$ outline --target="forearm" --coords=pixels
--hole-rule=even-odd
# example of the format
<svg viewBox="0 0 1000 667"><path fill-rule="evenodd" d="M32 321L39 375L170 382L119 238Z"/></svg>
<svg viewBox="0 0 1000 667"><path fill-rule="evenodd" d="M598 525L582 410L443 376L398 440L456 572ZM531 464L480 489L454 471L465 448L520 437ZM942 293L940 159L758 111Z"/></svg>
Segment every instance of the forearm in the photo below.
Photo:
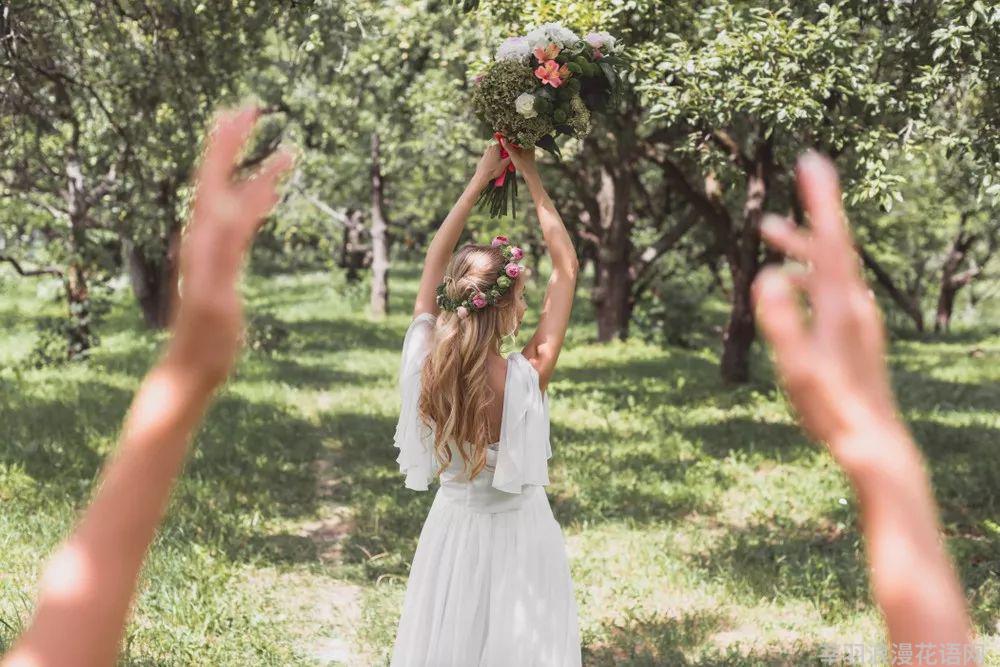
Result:
<svg viewBox="0 0 1000 667"><path fill-rule="evenodd" d="M121 641L121 634L141 566L166 507L172 485L183 464L191 435L211 397L211 387L197 379L199 375L168 354L148 375L133 401L117 450L103 472L96 494L72 535L57 551L44 571L34 621L3 665L113 664Z"/></svg>
<svg viewBox="0 0 1000 667"><path fill-rule="evenodd" d="M879 452L878 458L847 468L861 505L863 529L871 571L873 593L884 614L892 642L931 643L936 647L951 643L965 645L971 640L964 597L957 577L944 546L940 532L938 513L922 458L903 427L896 424L869 427L851 446Z"/></svg>
<svg viewBox="0 0 1000 667"><path fill-rule="evenodd" d="M553 268L559 271L575 274L578 267L578 262L573 244L565 225L555 206L543 185L537 171L533 169L524 173L523 177L528 187L534 203L541 230L553 263Z"/></svg>

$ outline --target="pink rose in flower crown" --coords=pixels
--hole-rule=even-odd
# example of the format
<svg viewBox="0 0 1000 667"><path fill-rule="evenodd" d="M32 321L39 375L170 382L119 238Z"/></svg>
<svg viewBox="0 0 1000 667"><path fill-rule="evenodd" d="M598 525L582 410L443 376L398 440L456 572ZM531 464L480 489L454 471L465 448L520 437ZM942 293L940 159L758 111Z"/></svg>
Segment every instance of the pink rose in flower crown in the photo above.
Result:
<svg viewBox="0 0 1000 667"><path fill-rule="evenodd" d="M511 247L510 253L511 251L511 257L514 261L518 261L522 259L524 255L523 250L519 247Z"/></svg>
<svg viewBox="0 0 1000 667"><path fill-rule="evenodd" d="M507 236L499 235L494 237L491 243L491 247L496 247L509 244L509 239Z"/></svg>
<svg viewBox="0 0 1000 667"><path fill-rule="evenodd" d="M523 267L515 263L510 263L505 266L505 272L507 276L513 279L517 279L523 271Z"/></svg>
<svg viewBox="0 0 1000 667"><path fill-rule="evenodd" d="M484 308L488 304L487 299L485 293L479 292L472 297L472 303L475 308L480 309Z"/></svg>

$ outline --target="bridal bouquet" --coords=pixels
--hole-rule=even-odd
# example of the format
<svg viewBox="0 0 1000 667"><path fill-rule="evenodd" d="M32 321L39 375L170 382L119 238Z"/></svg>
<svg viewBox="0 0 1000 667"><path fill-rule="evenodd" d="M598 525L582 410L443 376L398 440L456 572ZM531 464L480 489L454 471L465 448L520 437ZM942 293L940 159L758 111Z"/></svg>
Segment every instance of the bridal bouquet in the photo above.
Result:
<svg viewBox="0 0 1000 667"><path fill-rule="evenodd" d="M538 146L559 157L556 136L584 137L591 130L591 113L603 110L620 89L620 71L626 63L616 39L606 32L593 32L582 38L558 23L547 23L522 36L509 38L503 42L485 72L476 78L472 98L473 111L493 130L495 139L505 138L511 144L522 147ZM506 214L509 201L512 215L517 193L512 163L507 170L482 192L478 202L490 210L492 218Z"/></svg>

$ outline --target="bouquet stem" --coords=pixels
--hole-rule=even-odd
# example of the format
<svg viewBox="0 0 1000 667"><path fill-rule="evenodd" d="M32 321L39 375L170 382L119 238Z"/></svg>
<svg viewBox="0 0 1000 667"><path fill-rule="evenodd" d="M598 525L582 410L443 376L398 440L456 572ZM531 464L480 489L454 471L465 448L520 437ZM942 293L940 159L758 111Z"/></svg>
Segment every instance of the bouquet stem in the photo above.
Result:
<svg viewBox="0 0 1000 667"><path fill-rule="evenodd" d="M507 214L509 201L511 218L516 216L517 183L516 170L513 163L509 163L506 171L488 184L481 193L476 203L483 209L488 208L493 219ZM510 157L509 152L500 144L500 159L506 159ZM498 132L493 135L498 142L504 137Z"/></svg>

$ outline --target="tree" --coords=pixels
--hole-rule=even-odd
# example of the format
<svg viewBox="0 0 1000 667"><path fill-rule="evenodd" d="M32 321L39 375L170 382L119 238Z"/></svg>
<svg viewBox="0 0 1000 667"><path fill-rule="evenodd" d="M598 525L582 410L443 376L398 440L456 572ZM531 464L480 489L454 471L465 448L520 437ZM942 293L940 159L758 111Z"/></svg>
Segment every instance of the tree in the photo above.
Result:
<svg viewBox="0 0 1000 667"><path fill-rule="evenodd" d="M371 245L371 312L377 316L387 311L392 237L412 234L406 227L415 220L422 223L444 214L451 202L474 132L470 129L463 97L467 83L467 57L475 38L474 28L458 29L464 16L443 10L439 3L411 2L394 6L358 0L337 9L354 19L343 32L331 36L322 6L313 11L317 18L300 27L297 39L308 46L302 76L283 98L310 154L305 160L304 177L298 195L322 202L343 221L348 211L367 211L368 234Z"/></svg>
<svg viewBox="0 0 1000 667"><path fill-rule="evenodd" d="M121 3L103 0L92 2L3 2L2 51L8 78L0 100L4 121L0 175L4 197L24 202L47 215L34 218L29 229L23 221L5 219L8 254L14 256L39 250L62 268L70 322L68 329L68 356L83 355L92 344L90 282L116 273L123 250L137 298L149 326L164 326L173 290L174 257L186 187L206 118L221 101L238 96L238 73L248 70L275 15L277 4L261 4L248 8L229 3Z"/></svg>
<svg viewBox="0 0 1000 667"><path fill-rule="evenodd" d="M797 153L809 146L835 156L846 175L846 192L850 203L875 201L890 207L902 179L888 170L891 156L937 134L927 127L934 105L948 89L959 62L943 65L932 60L934 30L947 20L939 7L911 4L846 2L793 9L783 3L717 3L702 6L688 32L674 35L649 53L645 68L658 74L639 84L651 102L651 117L667 120L685 136L683 141L662 149L659 158L675 177L677 191L701 211L728 266L732 292L730 315L724 336L721 370L724 380L741 383L749 378L749 350L756 336L749 289L761 265L768 260L760 244L759 225L764 208L778 208L800 218L788 175Z"/></svg>

